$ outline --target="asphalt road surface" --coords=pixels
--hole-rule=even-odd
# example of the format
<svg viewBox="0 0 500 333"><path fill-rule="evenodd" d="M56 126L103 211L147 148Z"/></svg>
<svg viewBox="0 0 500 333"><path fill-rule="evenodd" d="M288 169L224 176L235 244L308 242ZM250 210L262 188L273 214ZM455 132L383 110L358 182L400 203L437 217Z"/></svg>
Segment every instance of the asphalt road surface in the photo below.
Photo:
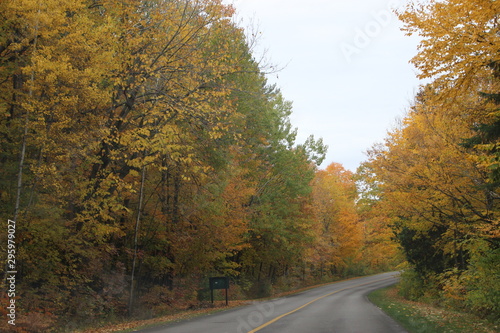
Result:
<svg viewBox="0 0 500 333"><path fill-rule="evenodd" d="M324 333L329 332L340 333L402 333L406 331L378 308L367 300L366 295L374 290L392 285L398 281L398 272L393 272L338 282L316 288L290 296L256 303L189 320L139 331L145 333L277 333Z"/></svg>

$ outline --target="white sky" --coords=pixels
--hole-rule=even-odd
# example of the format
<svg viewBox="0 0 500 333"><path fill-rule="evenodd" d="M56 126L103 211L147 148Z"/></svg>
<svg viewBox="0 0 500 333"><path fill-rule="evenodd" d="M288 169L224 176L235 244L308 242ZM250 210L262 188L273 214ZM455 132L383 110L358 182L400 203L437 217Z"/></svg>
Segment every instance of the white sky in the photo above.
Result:
<svg viewBox="0 0 500 333"><path fill-rule="evenodd" d="M407 62L416 54L417 38L405 36L399 29L401 24L391 10L405 4L405 0L227 0L223 2L233 4L244 27L248 26L252 20L260 36L259 44L255 51L255 57L259 59L265 50L269 62L286 68L268 77L270 83L276 83L281 90L284 98L293 102L292 124L299 129L298 143L303 142L311 133L317 138L322 137L329 148L326 160L321 164L322 169L332 162L341 163L347 169L355 171L359 164L366 159L365 152L375 143L382 141L397 119L405 113L418 89L419 82L414 67Z"/></svg>

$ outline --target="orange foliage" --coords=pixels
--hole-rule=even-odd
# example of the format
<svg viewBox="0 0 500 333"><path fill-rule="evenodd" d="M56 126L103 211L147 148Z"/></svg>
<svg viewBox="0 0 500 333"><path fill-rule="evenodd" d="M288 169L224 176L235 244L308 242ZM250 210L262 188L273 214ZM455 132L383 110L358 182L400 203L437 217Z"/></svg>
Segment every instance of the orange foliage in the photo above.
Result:
<svg viewBox="0 0 500 333"><path fill-rule="evenodd" d="M340 164L332 163L324 170L317 171L313 184L313 207L315 223L316 241L314 248L313 263L333 273L341 272L351 264L360 261L360 250L362 246L363 230L355 207L356 189L352 173L344 169Z"/></svg>

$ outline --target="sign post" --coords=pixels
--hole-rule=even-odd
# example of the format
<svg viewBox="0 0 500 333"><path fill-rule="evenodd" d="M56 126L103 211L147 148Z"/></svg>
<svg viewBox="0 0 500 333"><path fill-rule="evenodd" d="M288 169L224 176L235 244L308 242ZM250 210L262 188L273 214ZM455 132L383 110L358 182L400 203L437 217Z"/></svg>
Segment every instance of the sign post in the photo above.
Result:
<svg viewBox="0 0 500 333"><path fill-rule="evenodd" d="M225 289L226 303L227 306L228 304L228 296L229 282L229 278L227 277L211 277L213 278L209 278L209 282L211 293L211 300L212 304L214 303L214 299L213 292L214 289Z"/></svg>

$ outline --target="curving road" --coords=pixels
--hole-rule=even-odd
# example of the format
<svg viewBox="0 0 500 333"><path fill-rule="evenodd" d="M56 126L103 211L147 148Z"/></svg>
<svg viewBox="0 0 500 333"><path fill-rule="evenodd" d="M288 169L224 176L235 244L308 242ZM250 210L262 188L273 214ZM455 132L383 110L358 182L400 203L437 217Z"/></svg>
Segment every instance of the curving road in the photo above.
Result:
<svg viewBox="0 0 500 333"><path fill-rule="evenodd" d="M394 284L398 281L399 273L394 272L342 281L316 288L290 296L262 302L257 302L252 305L241 307L186 321L140 331L146 333L272 333L283 332L290 333L306 333L310 332L319 333L402 333L407 332L378 308L368 301L366 295L374 290Z"/></svg>

